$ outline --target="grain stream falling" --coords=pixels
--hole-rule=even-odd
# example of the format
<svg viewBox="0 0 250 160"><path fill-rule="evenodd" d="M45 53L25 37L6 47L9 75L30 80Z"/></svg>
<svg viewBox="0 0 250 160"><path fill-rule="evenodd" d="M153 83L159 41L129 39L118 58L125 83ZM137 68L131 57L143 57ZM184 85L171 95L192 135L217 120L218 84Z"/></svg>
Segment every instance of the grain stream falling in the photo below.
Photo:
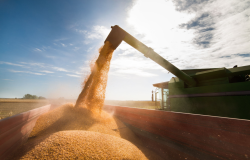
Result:
<svg viewBox="0 0 250 160"><path fill-rule="evenodd" d="M111 43L107 40L106 42L102 48L100 48L100 54L93 67L89 76L85 81L85 83L84 87L77 100L75 106L77 108L81 107L89 109L92 113L98 114L101 112L103 104L104 104L106 88L108 78L108 74L110 66L110 63L114 50Z"/></svg>

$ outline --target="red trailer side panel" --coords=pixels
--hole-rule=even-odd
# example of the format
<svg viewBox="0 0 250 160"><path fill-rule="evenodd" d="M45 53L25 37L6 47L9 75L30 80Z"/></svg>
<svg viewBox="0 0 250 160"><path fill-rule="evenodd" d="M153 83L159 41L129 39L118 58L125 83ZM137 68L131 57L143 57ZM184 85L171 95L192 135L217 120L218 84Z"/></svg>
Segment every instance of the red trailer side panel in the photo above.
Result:
<svg viewBox="0 0 250 160"><path fill-rule="evenodd" d="M6 155L7 156L16 150L20 145L26 141L36 122L39 116L57 107L56 105L47 105L42 107L38 108L19 114L0 120L0 159L5 159Z"/></svg>
<svg viewBox="0 0 250 160"><path fill-rule="evenodd" d="M111 113L112 113L130 127L143 141L148 146L160 153L163 157L173 159L246 159L250 158L250 121L246 120L229 118L182 113L153 110L141 109L117 106L105 105L103 109Z"/></svg>

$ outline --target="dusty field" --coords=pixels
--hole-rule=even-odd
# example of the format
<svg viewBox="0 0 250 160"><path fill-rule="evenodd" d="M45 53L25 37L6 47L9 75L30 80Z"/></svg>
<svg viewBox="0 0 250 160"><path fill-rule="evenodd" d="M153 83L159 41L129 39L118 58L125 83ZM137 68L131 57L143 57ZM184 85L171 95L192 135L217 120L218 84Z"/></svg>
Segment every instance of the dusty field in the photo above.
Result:
<svg viewBox="0 0 250 160"><path fill-rule="evenodd" d="M8 117L24 112L40 107L41 107L48 104L59 104L63 103L57 100L39 100L21 99L0 99L0 119L2 119Z"/></svg>
<svg viewBox="0 0 250 160"><path fill-rule="evenodd" d="M61 104L68 103L74 103L77 101L73 99L57 100L51 100L53 99L46 100L42 100L22 99L0 99L0 119L1 119L18 114L24 112L49 104L53 104L57 103ZM111 100L107 100L106 99L105 104L114 105L125 106L138 108L151 109L156 109L155 104L155 102L149 101L123 101ZM157 102L158 107L159 106L159 102Z"/></svg>
<svg viewBox="0 0 250 160"><path fill-rule="evenodd" d="M48 101L49 100L45 100L41 99L43 100L37 99L0 99L0 103L47 103Z"/></svg>
<svg viewBox="0 0 250 160"><path fill-rule="evenodd" d="M137 108L152 109L156 109L155 102L149 101L125 101L111 100L107 100L106 99L105 104L110 105L115 105L124 106ZM161 103L157 102L157 106L161 105L159 104Z"/></svg>

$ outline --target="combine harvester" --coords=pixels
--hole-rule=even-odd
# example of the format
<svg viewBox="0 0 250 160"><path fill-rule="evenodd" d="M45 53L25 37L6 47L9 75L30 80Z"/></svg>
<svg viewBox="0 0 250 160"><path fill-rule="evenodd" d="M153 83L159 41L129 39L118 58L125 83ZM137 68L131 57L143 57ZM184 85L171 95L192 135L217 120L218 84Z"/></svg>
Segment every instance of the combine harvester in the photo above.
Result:
<svg viewBox="0 0 250 160"><path fill-rule="evenodd" d="M143 141L147 147L155 151L164 159L198 159L203 160L226 159L250 159L250 120L250 108L248 102L250 98L250 84L249 80L250 66L241 67L237 67L229 69L224 68L206 69L180 70L155 52L122 29L115 25L105 41L109 41L113 46L115 50L123 40L124 41L175 75L170 81L161 83L154 84L154 86L159 88L161 99L161 110L154 110L140 109L120 106L106 105L102 108L106 111L111 113L118 118L137 135L137 137ZM46 106L6 119L0 121L0 157L10 153L26 140L34 125L38 117L43 113L50 110L50 106Z"/></svg>
<svg viewBox="0 0 250 160"><path fill-rule="evenodd" d="M250 98L250 66L238 67L228 69L224 68L208 69L200 69L180 70L151 49L126 32L118 26L114 26L108 37L105 41L110 41L114 48L118 47L122 40L130 45L161 66L176 76L167 82L159 83L152 85L159 88L161 100L161 109L178 112L183 112L199 114L204 114L218 116L246 119L250 119L250 107L247 105Z"/></svg>
<svg viewBox="0 0 250 160"><path fill-rule="evenodd" d="M107 111L112 112L124 122L129 127L151 148L167 159L226 159L250 159L250 121L240 119L250 119L250 107L249 103L250 97L250 82L249 80L250 66L241 67L237 67L230 69L223 68L207 69L180 70L151 49L142 43L118 26L113 26L112 30L105 41L110 41L115 50L123 40L124 41L167 70L176 76L167 82L152 85L158 87L161 98L161 109L168 111L164 111L140 109L116 106L103 106ZM199 115L199 114L205 114L211 116ZM233 117L231 118L221 118L223 117Z"/></svg>

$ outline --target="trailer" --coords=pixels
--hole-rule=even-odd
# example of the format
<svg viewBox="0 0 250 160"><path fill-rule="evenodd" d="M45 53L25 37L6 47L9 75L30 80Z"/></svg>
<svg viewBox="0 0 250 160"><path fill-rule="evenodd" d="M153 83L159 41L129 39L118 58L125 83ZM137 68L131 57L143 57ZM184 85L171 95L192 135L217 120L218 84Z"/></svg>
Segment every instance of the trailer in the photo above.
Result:
<svg viewBox="0 0 250 160"><path fill-rule="evenodd" d="M250 155L250 121L246 120L203 115L167 111L142 109L128 107L109 105L105 105L103 108L106 112L111 113L125 124L130 129L135 133L138 139L141 139L144 145L155 152L164 159L176 160L195 159L199 160L244 159L249 159ZM26 142L39 116L59 106L53 105L48 105L1 120L0 121L0 159L4 159L9 155L13 154L22 144Z"/></svg>

